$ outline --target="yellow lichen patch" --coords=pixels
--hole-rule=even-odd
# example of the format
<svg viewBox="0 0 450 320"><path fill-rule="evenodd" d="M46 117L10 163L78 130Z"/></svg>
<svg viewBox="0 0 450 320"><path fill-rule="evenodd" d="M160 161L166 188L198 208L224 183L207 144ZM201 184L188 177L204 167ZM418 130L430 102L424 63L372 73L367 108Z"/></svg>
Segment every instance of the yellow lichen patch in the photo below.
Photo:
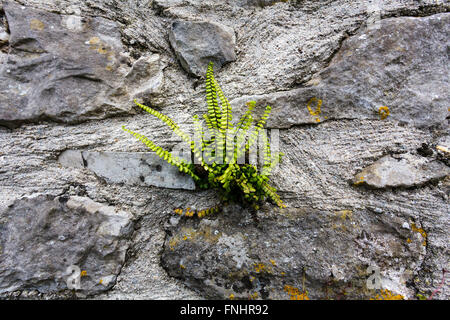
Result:
<svg viewBox="0 0 450 320"><path fill-rule="evenodd" d="M302 292L297 288L289 285L285 285L284 287L284 291L288 293L290 297L291 300L310 300L308 296L308 292L306 290L303 292Z"/></svg>
<svg viewBox="0 0 450 320"><path fill-rule="evenodd" d="M323 101L314 97L310 99L307 104L307 108L311 116L319 116L321 113L321 108ZM317 105L315 110L314 111L311 107L311 104L315 102L317 102ZM316 118L316 122L317 120L320 122L320 118Z"/></svg>
<svg viewBox="0 0 450 320"><path fill-rule="evenodd" d="M207 209L199 210L188 208L185 209L187 210L184 210L180 208L174 209L174 212L179 215L187 217L192 217L196 216L200 218L202 218L208 215L219 212L220 211L220 207L219 206L215 206Z"/></svg>
<svg viewBox="0 0 450 320"><path fill-rule="evenodd" d="M271 267L266 265L262 263L255 263L254 266L255 270L257 273L261 273L265 272L268 273L272 273L272 269Z"/></svg>
<svg viewBox="0 0 450 320"><path fill-rule="evenodd" d="M265 269L265 265L261 263L257 263L257 265L255 262L255 271L258 273L263 272Z"/></svg>
<svg viewBox="0 0 450 320"><path fill-rule="evenodd" d="M91 45L96 45L100 43L101 42L100 38L96 37L93 37L87 42Z"/></svg>
<svg viewBox="0 0 450 320"><path fill-rule="evenodd" d="M174 237L175 238L171 238L169 241L169 247L171 251L173 251L175 247L178 243L178 239Z"/></svg>
<svg viewBox="0 0 450 320"><path fill-rule="evenodd" d="M108 50L105 50L107 49L103 47L99 47L98 49L97 47L97 52L104 55L108 54Z"/></svg>
<svg viewBox="0 0 450 320"><path fill-rule="evenodd" d="M100 279L99 282L99 284L103 284L103 279Z"/></svg>
<svg viewBox="0 0 450 320"><path fill-rule="evenodd" d="M41 21L37 19L32 19L30 23L30 28L33 30L41 31L44 30L45 26L45 24Z"/></svg>
<svg viewBox="0 0 450 320"><path fill-rule="evenodd" d="M341 210L334 213L339 216L342 220L346 220L348 218L350 220L352 220L352 213L354 213L350 210Z"/></svg>
<svg viewBox="0 0 450 320"><path fill-rule="evenodd" d="M230 294L229 297L230 300L234 300L235 296L234 294Z"/></svg>
<svg viewBox="0 0 450 320"><path fill-rule="evenodd" d="M386 106L381 106L378 111L380 115L381 119L382 120L386 119L389 116L390 112L389 108Z"/></svg>
<svg viewBox="0 0 450 320"><path fill-rule="evenodd" d="M420 233L423 239L422 245L425 246L426 246L427 235L425 231L421 228L418 228L415 223L411 223L411 227L412 231Z"/></svg>
<svg viewBox="0 0 450 320"><path fill-rule="evenodd" d="M395 295L390 291L386 289L384 290L380 290L380 294L378 294L374 297L376 298L372 298L369 300L404 300L404 298L401 294Z"/></svg>
<svg viewBox="0 0 450 320"><path fill-rule="evenodd" d="M409 237L407 240L407 243L411 243L412 241Z"/></svg>
<svg viewBox="0 0 450 320"><path fill-rule="evenodd" d="M104 55L108 55L108 60L111 60L111 57L113 57L112 53L108 50L106 49L107 47L107 45L101 41L102 40L98 37L93 37L88 40L90 41L86 42L90 45L90 49L97 51L100 54Z"/></svg>
<svg viewBox="0 0 450 320"><path fill-rule="evenodd" d="M257 299L259 295L258 294L257 292L254 293L249 295L249 299L252 300L253 300Z"/></svg>
<svg viewBox="0 0 450 320"><path fill-rule="evenodd" d="M341 210L335 212L336 218L340 218L340 222L339 220L335 223L332 224L332 229L340 229L344 231L345 232L347 232L348 228L347 229L348 223L346 223L347 218L348 220L352 221L352 215L354 213L350 210ZM355 225L351 224L350 227L352 227Z"/></svg>
<svg viewBox="0 0 450 320"><path fill-rule="evenodd" d="M185 269L185 266L182 264L180 264L180 268L183 269Z"/></svg>
<svg viewBox="0 0 450 320"><path fill-rule="evenodd" d="M87 272L88 271L85 270L81 271L80 275L81 277L86 276L87 276Z"/></svg>
<svg viewBox="0 0 450 320"><path fill-rule="evenodd" d="M276 264L275 260L271 259L269 260L273 266L276 266Z"/></svg>

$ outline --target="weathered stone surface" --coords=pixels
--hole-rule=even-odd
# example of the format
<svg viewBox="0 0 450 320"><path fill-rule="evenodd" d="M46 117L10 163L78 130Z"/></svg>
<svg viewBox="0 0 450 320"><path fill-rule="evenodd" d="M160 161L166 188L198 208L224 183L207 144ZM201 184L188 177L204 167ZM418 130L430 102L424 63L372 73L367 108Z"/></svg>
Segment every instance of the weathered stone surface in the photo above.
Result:
<svg viewBox="0 0 450 320"><path fill-rule="evenodd" d="M233 30L217 23L202 21L204 22L184 21L174 21L169 36L170 42L183 68L188 72L194 75L201 76L205 74L207 65L210 61L214 63L217 69L229 62L236 60L236 56L234 51L235 41Z"/></svg>
<svg viewBox="0 0 450 320"><path fill-rule="evenodd" d="M419 186L425 183L443 178L450 174L450 168L441 162L434 160L429 160L423 157L406 154L402 154L395 157L391 156L386 156L382 158L363 170L355 176L354 184L365 184L372 187L378 188L401 187L408 187Z"/></svg>
<svg viewBox="0 0 450 320"><path fill-rule="evenodd" d="M309 87L257 96L245 96L232 101L232 105L239 107L249 100L257 101L261 109L268 104L273 107L272 117L267 121L270 127L288 128L295 124L317 123L328 120L340 119L390 119L420 127L447 126L449 93L447 89L449 85L447 56L446 51L450 29L450 14L445 13L422 18L413 18L407 17L384 20L346 40L330 65L309 82ZM389 109L389 115L385 118L379 109L385 106ZM319 109L318 100L322 101Z"/></svg>
<svg viewBox="0 0 450 320"><path fill-rule="evenodd" d="M240 266L256 278L242 278L247 287L236 296L247 298L246 293L267 297L263 286L275 289L268 297L290 298L294 287L302 290L303 272L294 268L305 267L305 286L311 297L337 298L374 297L379 291L363 292L368 263L376 263L380 268L384 288L414 300L418 292L428 298L441 285L443 269L449 270L448 229L449 177L410 188L366 188L353 185L355 175L385 156L408 154L426 158L427 163L440 162L449 166L449 138L440 98L435 106L432 94L449 84L440 80L443 68L447 63L446 36L442 42L442 13L450 11L449 2L430 0L383 0L375 8L366 0L300 1L253 1L185 0L155 1L57 0L17 0L26 10L10 20L27 21L27 13L39 12L39 17L61 17L51 43L68 44L62 38L76 39L84 58L84 38L80 43L67 26L76 27L78 18L115 26L109 40L98 30L102 41L115 41L120 48L120 67L108 78L97 76L108 88L103 96L84 94L93 113L53 116L54 121L14 120L7 123L12 129L0 126L0 213L15 201L34 194L47 194L87 198L133 214L136 223L124 263L113 287L95 297L101 299L197 299L212 296L225 296L231 292L211 285L215 280L232 281L226 271ZM287 255L305 259L302 263L285 264L272 258L282 257L283 245L273 239L274 246L266 251L261 241L270 237L254 226L244 210L229 208L224 216L214 216L203 222L178 220L173 214L173 208L206 208L218 204L217 192L169 189L141 184L114 183L85 168L79 151L100 152L148 152L147 148L122 131L122 124L143 133L169 151L180 142L158 119L143 112L133 113L132 94L149 105L154 105L185 129L191 128L193 115L205 112L204 86L181 67L169 40L171 23L177 21L213 21L234 29L237 60L216 72L216 77L230 101L245 96L237 107L242 114L249 97L269 100L274 109L268 125L280 127L281 150L287 155L270 178L288 207L286 215L274 216L267 205L259 214L260 226L278 235L317 245L317 262L311 248L293 241ZM205 226L219 220L217 230L227 235L204 253L194 248L205 248L205 244L191 243L195 259L175 246L172 253L189 262L198 261L201 273L196 273L185 263L186 273L175 273L176 257L168 257L166 268L180 278L171 277L161 265L165 239L185 235L178 231L191 226L209 240ZM18 60L25 66L18 81L7 78L8 94L22 86L50 82L44 78L24 83L39 74L24 60L48 54L24 52L10 45L11 31L0 1L0 18L5 40L0 49L0 68ZM36 290L0 294L0 298L61 298L67 295L39 293L39 286L48 287L48 282L35 284ZM449 286L443 286L432 299L449 299ZM390 115L380 122L379 105L389 106ZM263 267L252 262L262 263L280 279L262 276ZM307 104L312 97L322 99L321 113L317 115L317 104L312 102L308 111ZM406 48L405 52L389 49L389 38ZM363 245L357 235L361 229L371 233ZM409 259L419 259L409 279ZM332 284L323 285L329 270L334 274ZM76 67L91 65L89 60L73 62ZM166 234L163 227L169 220L173 234ZM68 72L63 62L51 70ZM77 52L56 51L57 55L75 56ZM351 270L367 261L359 275ZM352 281L357 289L345 296ZM423 101L426 111L414 114ZM211 273L204 269L216 260ZM245 259L248 252L262 255ZM409 67L401 63L422 61ZM437 88L428 88L428 77ZM63 166L63 162L75 164L76 168ZM378 97L386 89L388 99ZM238 274L235 282L238 290L241 282ZM90 37L93 30L80 32ZM74 126L63 123L84 121ZM76 241L71 246L84 250ZM271 259L284 270L276 269ZM353 63L345 63L345 54Z"/></svg>
<svg viewBox="0 0 450 320"><path fill-rule="evenodd" d="M228 298L231 293L236 297L247 298L256 292L259 298L289 299L289 294L284 290L286 285L301 290L305 268L305 285L311 299L355 299L374 297L377 292L368 289L366 282L370 275L368 267L372 265L380 268L382 287L412 300L419 289L428 293L438 286L448 253L447 232L450 222L448 218L448 180L398 190L363 188L353 184L354 175L380 158L387 152L406 159L411 159L411 163L425 163L415 170L427 170L435 166L441 170L449 170L437 162L435 153L429 157L410 156L404 155L405 150L414 151L431 138L421 130L397 126L390 122L352 121L328 121L313 127L307 126L280 131L280 149L286 153L283 162L271 178L289 208L282 212L268 205L258 213L259 222L256 226L249 212L238 207L229 207L224 214L204 221L182 219L169 226L162 263L170 274L176 276L205 297ZM425 264L428 271L422 272Z"/></svg>
<svg viewBox="0 0 450 320"><path fill-rule="evenodd" d="M67 279L70 275L65 272L69 266L76 265L84 272L81 278L81 292L85 294L94 294L110 289L114 284L124 262L126 251L129 245L128 239L133 231L133 225L130 214L93 201L87 198L81 197L57 198L43 195L30 198L24 198L17 200L9 207L0 213L0 294L20 290L37 290L42 293L53 293L67 289Z"/></svg>
<svg viewBox="0 0 450 320"><path fill-rule="evenodd" d="M209 219L182 221L168 227L168 234L162 259L163 265L172 276L184 279L186 284L202 293L206 298L227 299L232 295L236 298L290 299L289 288L308 291L309 299L340 299L345 294L345 299L357 299L373 297L373 291L367 289L367 280L371 274L368 270L369 265L378 267L381 272L381 283L384 288L410 298L415 292L405 285L419 268L426 252L422 236L409 228L413 222L401 217L384 216L380 218L364 210L346 210L330 212L296 209L292 208L280 213L269 207L258 213L259 222L256 226L250 214L238 207L230 207L223 214Z"/></svg>
<svg viewBox="0 0 450 320"><path fill-rule="evenodd" d="M289 2L286 0L240 0L239 3L246 5L262 6L261 7L272 5L279 2Z"/></svg>
<svg viewBox="0 0 450 320"><path fill-rule="evenodd" d="M156 55L139 59L130 71L130 60L121 41L118 24L102 17L85 17L78 15L62 15L20 6L15 1L6 1L4 7L11 34L9 39L10 49L7 60L0 68L0 121L4 123L46 119L72 123L92 119L99 119L109 116L128 113L132 113L132 99L137 98L148 99L161 87L163 66Z"/></svg>
<svg viewBox="0 0 450 320"><path fill-rule="evenodd" d="M179 189L194 190L195 186L194 182L190 176L182 173L175 167L166 162L153 153L101 152L93 152L72 150L68 150L61 154L58 161L65 166L78 168L84 167L92 171L98 176L103 178L109 183L124 183L128 185L151 186Z"/></svg>

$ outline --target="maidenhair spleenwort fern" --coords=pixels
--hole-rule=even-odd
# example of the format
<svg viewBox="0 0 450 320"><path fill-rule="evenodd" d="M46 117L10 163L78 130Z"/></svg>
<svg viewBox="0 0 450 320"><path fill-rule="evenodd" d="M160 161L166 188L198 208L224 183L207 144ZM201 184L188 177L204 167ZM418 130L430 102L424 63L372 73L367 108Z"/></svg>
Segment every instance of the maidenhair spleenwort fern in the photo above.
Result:
<svg viewBox="0 0 450 320"><path fill-rule="evenodd" d="M206 189L213 188L219 191L223 203L215 207L203 210L179 209L174 210L178 214L190 217L195 216L201 217L220 211L222 205L228 202L234 202L257 209L262 201L269 200L281 208L286 207L273 187L268 182L270 173L281 159L282 153L271 154L270 143L264 128L271 111L271 107L267 106L261 118L256 121L253 117L252 112L256 104L253 100L247 104L247 110L236 124L232 124L232 109L228 100L214 77L213 64L209 63L206 75L206 91L207 113L203 115L207 128L205 132L197 114L193 117L195 135L196 139L192 140L190 136L184 132L180 128L172 119L149 107L139 103L135 100L136 105L162 121L185 142L189 144L192 152L199 165L195 165L177 157L157 145L145 136L123 127L123 129L145 144L148 148L170 164L175 166L181 171L191 176L199 188ZM264 162L259 173L256 166L251 164L239 164L239 160L246 155L257 141L259 136L263 139L262 151Z"/></svg>

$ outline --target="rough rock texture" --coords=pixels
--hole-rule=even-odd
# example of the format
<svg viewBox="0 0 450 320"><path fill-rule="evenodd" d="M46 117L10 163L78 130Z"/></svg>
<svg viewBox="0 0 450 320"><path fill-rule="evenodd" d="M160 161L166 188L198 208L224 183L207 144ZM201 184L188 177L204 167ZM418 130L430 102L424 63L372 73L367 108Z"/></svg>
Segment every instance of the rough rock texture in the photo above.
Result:
<svg viewBox="0 0 450 320"><path fill-rule="evenodd" d="M434 180L442 179L450 174L450 168L439 161L429 161L423 157L404 154L395 157L386 156L377 161L373 164L366 168L355 176L355 184L359 184L363 183L369 186L378 188L401 187L408 187L419 186Z"/></svg>
<svg viewBox="0 0 450 320"><path fill-rule="evenodd" d="M125 103L134 98L146 98L157 90L162 80L162 65L157 56L138 59L132 69L120 37L118 24L102 17L82 17L78 15L61 15L19 6L14 1L5 1L4 8L10 32L9 42L10 50L5 62L0 69L0 122L7 123L30 120L50 119L65 122L78 122L88 119L96 119L119 114L129 113L133 110ZM128 85L133 86L132 90L126 90Z"/></svg>
<svg viewBox="0 0 450 320"><path fill-rule="evenodd" d="M372 26L355 36L345 41L329 66L308 82L308 87L257 96L245 96L232 101L232 105L239 106L250 100L257 101L261 106L269 104L274 107L274 111L268 123L270 127L288 128L293 125L318 122L336 119L381 119L380 107L388 107L389 116L400 122L418 126L438 126L447 127L449 92L448 64L447 49L449 41L447 36L450 31L450 16L446 14L438 14L424 18L394 18L383 20L382 24ZM319 108L317 101L312 99L322 100Z"/></svg>
<svg viewBox="0 0 450 320"><path fill-rule="evenodd" d="M37 290L43 293L56 292L67 289L67 268L74 264L84 271L81 278L81 292L89 295L108 290L113 286L125 260L125 255L129 245L128 239L133 230L130 214L95 202L88 198L80 197L62 197L56 198L41 195L33 198L24 198L17 200L1 214L0 235L0 268L1 272L0 283L0 293L21 290Z"/></svg>
<svg viewBox="0 0 450 320"><path fill-rule="evenodd" d="M411 281L413 274L423 262L426 252L423 238L410 228L411 222L404 218L385 215L368 214L366 210L342 210L333 212L311 209L293 209L280 213L272 209L266 210L258 215L259 221L256 226L249 213L239 208L227 208L225 214L216 218L197 221L177 221L176 226L168 229L173 236L168 237L162 260L170 275L184 279L190 285L211 298L226 299L232 295L237 298L287 299L291 298L287 287L308 289L310 299L338 298L344 290L348 298L356 299L369 298L373 293L367 289L367 268L372 265L380 267L382 271L381 283L383 287L407 297L415 292L406 286L406 282ZM351 283L351 288L345 288Z"/></svg>
<svg viewBox="0 0 450 320"><path fill-rule="evenodd" d="M213 62L217 70L226 63L236 60L236 56L234 51L235 39L234 32L216 23L206 22L178 21L173 22L169 36L170 42L183 68L188 72L194 75L200 76L204 75L209 62Z"/></svg>
<svg viewBox="0 0 450 320"><path fill-rule="evenodd" d="M441 285L443 269L449 270L449 136L448 42L450 6L443 0L384 0L378 2L337 0L314 1L156 0L150 1L68 0L4 0L0 2L0 276L1 298L46 298L73 297L66 285L66 262L79 263L87 275L81 278L83 294L100 299L196 299L224 297L285 299L298 298L305 289L311 299L348 299L373 297L380 291L367 285L371 267L379 267L382 288L415 300L418 293L428 297ZM205 110L204 86L201 79L185 70L178 50L169 39L175 21L221 26L231 38L219 50L236 55L216 71L216 77L238 114L245 112L245 101L256 100L259 111L269 103L274 109L267 126L280 129L280 149L286 156L271 178L287 207L283 213L267 203L255 216L237 206L224 207L224 213L201 221L174 217L173 208L206 208L218 203L215 191L185 190L185 178L159 173L156 166L166 169L145 147L120 129L122 125L144 134L168 150L180 150L180 139L157 119L135 108L131 100L139 99L174 119L185 131L191 132L192 116ZM189 65L201 68L209 54L220 55L216 50L207 54L200 41L191 41ZM432 299L449 299L450 293L446 285L434 294ZM42 255L36 256L26 246L34 248ZM133 165L145 157L146 165ZM164 176L164 184L154 182Z"/></svg>
<svg viewBox="0 0 450 320"><path fill-rule="evenodd" d="M98 176L105 179L109 183L124 183L130 185L152 186L179 189L194 190L195 186L194 182L190 176L182 173L175 167L170 165L153 153L116 153L79 151L75 150L67 150L60 155L59 162L65 166L81 168L85 167L92 171Z"/></svg>

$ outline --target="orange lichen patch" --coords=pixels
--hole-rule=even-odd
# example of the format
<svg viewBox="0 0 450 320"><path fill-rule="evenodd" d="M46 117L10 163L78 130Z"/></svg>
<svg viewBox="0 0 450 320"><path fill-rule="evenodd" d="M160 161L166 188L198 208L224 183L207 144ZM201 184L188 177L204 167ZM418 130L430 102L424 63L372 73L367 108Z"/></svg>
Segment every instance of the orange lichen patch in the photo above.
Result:
<svg viewBox="0 0 450 320"><path fill-rule="evenodd" d="M257 263L257 265L255 262L255 271L258 273L265 271L266 267L265 265L261 263Z"/></svg>
<svg viewBox="0 0 450 320"><path fill-rule="evenodd" d="M220 207L219 206L215 206L207 209L199 210L192 210L191 208L187 208L184 210L180 208L178 208L174 209L174 212L179 215L187 217L191 217L198 216L196 217L202 218L208 215L219 212L220 211Z"/></svg>
<svg viewBox="0 0 450 320"><path fill-rule="evenodd" d="M284 291L288 293L290 297L291 300L310 300L308 296L308 292L306 290L303 292L302 292L297 288L289 285L285 285L284 287Z"/></svg>
<svg viewBox="0 0 450 320"><path fill-rule="evenodd" d="M87 276L87 272L88 271L85 270L81 271L80 275L81 277L86 276Z"/></svg>
<svg viewBox="0 0 450 320"><path fill-rule="evenodd" d="M261 273L265 272L268 273L272 273L272 269L271 267L266 265L262 263L255 263L254 266L255 270L257 273Z"/></svg>
<svg viewBox="0 0 450 320"><path fill-rule="evenodd" d="M409 237L407 240L407 243L411 243L412 241Z"/></svg>
<svg viewBox="0 0 450 320"><path fill-rule="evenodd" d="M103 279L100 279L99 282L99 284L103 284Z"/></svg>
<svg viewBox="0 0 450 320"><path fill-rule="evenodd" d="M423 239L422 245L425 246L426 246L427 235L425 231L421 228L418 228L415 223L411 223L411 227L412 231L420 233Z"/></svg>
<svg viewBox="0 0 450 320"><path fill-rule="evenodd" d="M381 119L382 120L386 119L389 116L390 112L389 108L386 106L381 106L378 111L380 115Z"/></svg>
<svg viewBox="0 0 450 320"><path fill-rule="evenodd" d="M319 116L321 113L322 100L318 99L315 96L308 101L307 108L309 112L312 116ZM311 108L311 104L317 101L317 105L316 110L314 110Z"/></svg>
<svg viewBox="0 0 450 320"><path fill-rule="evenodd" d="M30 23L30 28L33 30L41 31L45 28L45 24L41 21L37 19L32 19Z"/></svg>
<svg viewBox="0 0 450 320"><path fill-rule="evenodd" d="M359 181L354 182L354 185L359 185L363 183L364 181L364 176L360 176L358 180Z"/></svg>
<svg viewBox="0 0 450 320"><path fill-rule="evenodd" d="M372 298L369 300L404 300L404 298L401 294L395 295L390 291L386 289L384 290L380 290L380 294L378 294L374 297L376 298Z"/></svg>

